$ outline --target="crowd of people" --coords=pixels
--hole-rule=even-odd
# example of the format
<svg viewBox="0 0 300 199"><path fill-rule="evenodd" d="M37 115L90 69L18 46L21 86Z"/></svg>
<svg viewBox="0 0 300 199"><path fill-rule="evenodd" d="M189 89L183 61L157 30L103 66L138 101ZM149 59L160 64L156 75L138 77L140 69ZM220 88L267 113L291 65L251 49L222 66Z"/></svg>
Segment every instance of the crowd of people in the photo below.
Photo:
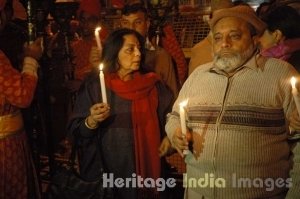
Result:
<svg viewBox="0 0 300 199"><path fill-rule="evenodd" d="M258 8L256 12L249 4L224 0L211 2L212 12L207 21L211 30L206 37L193 47L189 64L177 62L169 48L155 42L149 37L151 18L144 4L140 3L129 3L122 6L120 21L120 27L110 31L102 24L100 0L81 0L78 10L74 33L79 34L69 43L73 54L74 74L72 79L67 79L63 86L72 94L72 104L66 125L66 134L78 148L78 164L80 176L87 181L93 181L105 173L112 174L114 179L126 181L136 178L159 180L168 178L165 157L173 153L179 153L186 166L186 171L183 175L184 193L182 197L192 199L205 198L242 198L296 199L300 194L300 107L298 107L300 96L295 90L300 88L300 84L296 82L294 89L289 81L294 77L299 81L300 61L300 11L291 4L273 1ZM20 111L31 104L38 82L39 59L43 56L44 49L42 39L38 37L37 41L21 42L22 49L7 50L7 45L0 44L0 198L27 199L43 198L41 187L32 157L32 152L24 127L24 119ZM113 197L117 199L170 198L164 191L158 191L157 186L122 186L117 182L113 188ZM0 0L0 39L2 43L9 22L13 0ZM189 70L185 81L179 80L177 63ZM51 54L57 38L52 37L44 55ZM95 38L95 28L101 26L99 38ZM99 71L100 62L104 67L100 76ZM185 108L181 103L186 102Z"/></svg>

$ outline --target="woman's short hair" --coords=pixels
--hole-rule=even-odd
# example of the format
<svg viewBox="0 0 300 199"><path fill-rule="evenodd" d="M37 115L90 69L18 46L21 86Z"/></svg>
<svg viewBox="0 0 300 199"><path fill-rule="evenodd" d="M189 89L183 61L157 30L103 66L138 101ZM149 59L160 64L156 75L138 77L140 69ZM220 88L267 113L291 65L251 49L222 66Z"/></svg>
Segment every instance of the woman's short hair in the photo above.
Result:
<svg viewBox="0 0 300 199"><path fill-rule="evenodd" d="M269 11L262 19L267 25L267 29L272 32L273 32L277 29L281 31L286 38L287 39L297 38L300 37L300 16L298 12L293 8L289 6L283 5L274 8L270 10Z"/></svg>
<svg viewBox="0 0 300 199"><path fill-rule="evenodd" d="M118 63L118 55L124 43L124 36L129 35L135 35L139 42L141 47L140 49L141 55L141 59L140 70L141 72L145 72L147 71L143 71L143 67L145 59L145 50L144 39L137 31L125 28L121 28L114 31L109 35L104 44L103 48L102 57L102 61L105 66L105 69L109 72L115 72L117 71L119 66Z"/></svg>

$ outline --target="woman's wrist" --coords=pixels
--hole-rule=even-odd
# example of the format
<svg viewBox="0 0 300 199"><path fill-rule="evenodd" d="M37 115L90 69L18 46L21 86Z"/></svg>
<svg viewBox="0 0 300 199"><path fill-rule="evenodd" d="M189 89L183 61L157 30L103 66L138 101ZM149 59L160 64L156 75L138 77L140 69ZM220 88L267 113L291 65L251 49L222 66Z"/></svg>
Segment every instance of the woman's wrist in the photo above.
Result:
<svg viewBox="0 0 300 199"><path fill-rule="evenodd" d="M85 120L85 126L90 129L96 129L98 126L99 125L97 121L93 120L94 119L90 117L92 116L88 116Z"/></svg>

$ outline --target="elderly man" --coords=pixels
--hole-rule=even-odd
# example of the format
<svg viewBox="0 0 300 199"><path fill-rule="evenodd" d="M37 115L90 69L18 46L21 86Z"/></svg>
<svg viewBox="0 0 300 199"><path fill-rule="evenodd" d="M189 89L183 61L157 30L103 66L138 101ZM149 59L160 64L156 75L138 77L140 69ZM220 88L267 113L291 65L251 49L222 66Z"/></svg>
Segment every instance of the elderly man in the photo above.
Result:
<svg viewBox="0 0 300 199"><path fill-rule="evenodd" d="M186 198L192 199L205 198L240 199L259 198L277 199L282 198L298 199L300 192L299 188L300 168L300 145L296 142L292 147L288 139L297 135L290 132L288 127L292 127L299 131L300 124L292 94L290 82L291 77L298 75L294 68L287 63L276 59L260 57L257 53L256 40L256 35L260 34L265 28L265 24L258 18L250 7L241 5L235 7L222 9L215 13L211 21L213 40L214 61L206 64L196 69L184 84L170 114L166 126L167 133L174 147L182 154L184 149L190 149L185 158L187 166L187 173L184 177L184 183L186 187ZM179 113L179 104L185 100L189 100L185 110L188 127L192 133L191 142L192 147L188 147L188 142L182 134Z"/></svg>
<svg viewBox="0 0 300 199"><path fill-rule="evenodd" d="M191 52L191 56L189 64L188 75L189 75L199 66L207 63L212 61L213 60L212 49L212 35L210 30L208 34L203 40L202 40L192 47ZM209 23L209 21L212 16L213 12L223 8L228 8L233 6L233 4L231 0L212 0L211 3L211 16L207 17L207 15L203 15L203 21Z"/></svg>

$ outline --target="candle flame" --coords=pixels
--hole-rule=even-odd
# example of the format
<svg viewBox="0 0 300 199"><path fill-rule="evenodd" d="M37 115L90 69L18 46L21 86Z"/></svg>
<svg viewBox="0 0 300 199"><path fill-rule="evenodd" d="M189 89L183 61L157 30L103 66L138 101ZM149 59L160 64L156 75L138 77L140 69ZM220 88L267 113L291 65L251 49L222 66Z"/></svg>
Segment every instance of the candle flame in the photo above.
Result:
<svg viewBox="0 0 300 199"><path fill-rule="evenodd" d="M100 63L99 68L100 71L102 71L104 66L103 67L103 63Z"/></svg>
<svg viewBox="0 0 300 199"><path fill-rule="evenodd" d="M183 101L178 105L183 108L184 107L187 105L188 101L188 99Z"/></svg>
<svg viewBox="0 0 300 199"><path fill-rule="evenodd" d="M291 81L292 88L295 88L296 80L297 79L293 76L290 81Z"/></svg>
<svg viewBox="0 0 300 199"><path fill-rule="evenodd" d="M100 25L99 27L96 27L95 32L95 34L98 34L101 29Z"/></svg>

